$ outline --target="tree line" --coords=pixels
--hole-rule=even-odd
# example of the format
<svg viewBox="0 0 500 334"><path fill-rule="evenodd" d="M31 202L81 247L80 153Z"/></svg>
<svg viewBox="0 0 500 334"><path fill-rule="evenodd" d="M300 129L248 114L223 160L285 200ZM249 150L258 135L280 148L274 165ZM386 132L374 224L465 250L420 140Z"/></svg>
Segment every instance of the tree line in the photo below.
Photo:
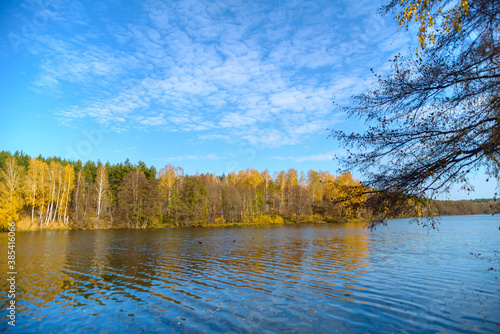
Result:
<svg viewBox="0 0 500 334"><path fill-rule="evenodd" d="M57 158L30 157L22 152L13 154L3 151L0 154L0 225L4 226L11 221L18 221L22 216L28 228L44 228L65 227L83 229L113 228L184 227L240 223L271 224L290 222L346 221L350 219L373 219L373 213L363 207L363 196L354 196L358 202L339 200L349 196L347 192L364 187L362 183L354 179L350 173L334 175L327 171L317 171L299 172L294 169L284 170L271 174L268 170L260 171L250 168L221 175L205 174L186 175L181 167L168 165L158 171L152 166L148 168L143 161L132 165L128 159L123 163L114 164L88 161L84 164L80 161L68 161ZM408 216L436 213L435 207L424 201L415 201ZM477 204L471 213L487 213L486 204L479 210ZM448 214L453 214L453 205L439 205ZM469 211L461 209L456 211L463 214Z"/></svg>
<svg viewBox="0 0 500 334"><path fill-rule="evenodd" d="M0 189L0 221L2 225L27 217L30 228L50 228L64 226L75 228L140 228L160 226L182 227L239 223L272 224L286 221L295 222L334 221L360 217L362 212L350 209L349 205L334 203L335 198L342 196L342 186L361 184L348 173L336 176L326 171L298 172L294 169L272 173L266 170L261 172L250 168L225 175L204 174L186 175L181 167L168 165L157 171L155 167L147 167L142 161L134 165L127 161L115 164L88 161L84 164L80 161L69 161L56 158L30 157L22 152L13 154L2 150L0 154L1 184Z"/></svg>

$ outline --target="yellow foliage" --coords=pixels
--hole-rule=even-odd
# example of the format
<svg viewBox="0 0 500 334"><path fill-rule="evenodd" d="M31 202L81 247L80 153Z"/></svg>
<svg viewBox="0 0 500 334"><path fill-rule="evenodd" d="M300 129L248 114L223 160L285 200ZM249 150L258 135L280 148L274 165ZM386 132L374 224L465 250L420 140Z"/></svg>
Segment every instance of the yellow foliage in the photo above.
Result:
<svg viewBox="0 0 500 334"><path fill-rule="evenodd" d="M6 227L11 222L16 222L19 218L19 210L23 207L22 192L22 168L16 164L15 157L9 157L6 161L6 165L4 169L0 171L0 228Z"/></svg>
<svg viewBox="0 0 500 334"><path fill-rule="evenodd" d="M269 215L260 215L256 217L251 218L253 219L250 221L254 224L260 225L279 224L284 224L284 221L282 217L278 215L273 217Z"/></svg>
<svg viewBox="0 0 500 334"><path fill-rule="evenodd" d="M441 6L441 1L431 0L401 0L400 5L402 8L401 12L396 16L400 26L404 26L407 32L410 22L416 22L420 24L418 32L418 38L419 44L422 50L430 43L435 43L435 33L449 33L453 31L461 32L462 28L462 23L469 10L470 6L468 0L455 0L455 4L449 9L444 11L438 6ZM441 27L435 27L436 22L441 22Z"/></svg>
<svg viewBox="0 0 500 334"><path fill-rule="evenodd" d="M315 215L310 215L305 218L304 221L306 223L315 223L320 222L324 220L319 214L313 214Z"/></svg>
<svg viewBox="0 0 500 334"><path fill-rule="evenodd" d="M251 188L256 188L261 182L260 174L257 170L249 168L248 168L245 173L246 173L246 182L248 187Z"/></svg>
<svg viewBox="0 0 500 334"><path fill-rule="evenodd" d="M173 186L175 181L175 167L172 165L166 165L165 168L160 169L158 176L160 180L160 191L166 196Z"/></svg>
<svg viewBox="0 0 500 334"><path fill-rule="evenodd" d="M215 218L215 223L218 224L224 224L226 223L226 219L223 217L219 217Z"/></svg>

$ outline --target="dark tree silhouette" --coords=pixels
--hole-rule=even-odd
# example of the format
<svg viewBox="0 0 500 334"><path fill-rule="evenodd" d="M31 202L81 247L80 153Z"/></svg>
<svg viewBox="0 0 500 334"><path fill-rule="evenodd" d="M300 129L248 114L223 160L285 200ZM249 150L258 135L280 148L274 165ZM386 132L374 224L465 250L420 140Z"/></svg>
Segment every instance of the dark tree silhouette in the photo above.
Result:
<svg viewBox="0 0 500 334"><path fill-rule="evenodd" d="M420 47L409 60L399 55L392 60L392 71L386 78L377 74L378 82L376 89L352 98L351 105L340 108L350 117L358 117L366 121L367 129L364 133L345 133L339 130L333 130L331 135L342 143L350 152L346 157L340 159L342 168L349 170L357 169L364 173L364 184L371 190L366 203L367 207L380 214L380 222L386 217L402 215L416 202L409 199L431 198L457 184L466 190L474 189L469 180L471 173L483 167L489 176L498 180L499 175L500 113L500 2L493 0L445 1L433 0L429 1L413 0L403 3L398 0L392 0L382 10L384 14L395 13L402 27L408 27L409 22L415 19L420 23L419 37Z"/></svg>

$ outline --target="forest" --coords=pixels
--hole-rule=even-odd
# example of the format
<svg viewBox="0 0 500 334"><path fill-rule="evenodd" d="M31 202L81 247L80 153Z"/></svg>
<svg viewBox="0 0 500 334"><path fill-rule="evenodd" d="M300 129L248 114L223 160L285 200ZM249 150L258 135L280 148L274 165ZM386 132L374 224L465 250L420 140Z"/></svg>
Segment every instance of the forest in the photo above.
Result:
<svg viewBox="0 0 500 334"><path fill-rule="evenodd" d="M363 203L352 203L340 200L347 197L346 191L353 188L363 189L362 183L354 179L350 173L334 175L327 171L310 170L306 173L292 169L271 173L267 170L260 171L250 168L221 175L205 174L186 175L181 167L168 165L158 171L154 166L148 167L143 161L133 165L128 159L123 163L114 164L89 161L68 161L57 158L32 157L22 152L11 153L3 150L0 154L0 228L12 221L20 223L24 229L51 229L60 228L83 229L173 227L185 227L242 224L268 224L330 222L340 222L356 220L371 220L373 213L363 207ZM413 203L412 210L406 216L470 214L480 214L493 213L492 200L472 201L438 201L420 200ZM362 201L364 196L356 196L357 201Z"/></svg>

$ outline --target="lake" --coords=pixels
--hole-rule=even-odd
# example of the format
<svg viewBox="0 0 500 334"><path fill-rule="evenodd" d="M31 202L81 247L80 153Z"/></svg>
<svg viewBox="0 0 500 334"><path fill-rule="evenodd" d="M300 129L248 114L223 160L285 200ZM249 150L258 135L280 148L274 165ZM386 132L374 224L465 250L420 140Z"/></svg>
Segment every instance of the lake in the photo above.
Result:
<svg viewBox="0 0 500 334"><path fill-rule="evenodd" d="M442 217L438 231L407 223L409 219L391 220L387 226L371 230L363 228L363 224L318 224L182 229L18 232L16 244L17 286L17 315L15 328L7 324L7 281L2 279L0 295L2 302L0 331L51 333L80 331L106 333L148 332L157 333L199 333L203 332L244 333L268 333L395 332L500 333L500 220L498 216L476 216ZM6 274L7 233L0 233L1 257L0 270Z"/></svg>

